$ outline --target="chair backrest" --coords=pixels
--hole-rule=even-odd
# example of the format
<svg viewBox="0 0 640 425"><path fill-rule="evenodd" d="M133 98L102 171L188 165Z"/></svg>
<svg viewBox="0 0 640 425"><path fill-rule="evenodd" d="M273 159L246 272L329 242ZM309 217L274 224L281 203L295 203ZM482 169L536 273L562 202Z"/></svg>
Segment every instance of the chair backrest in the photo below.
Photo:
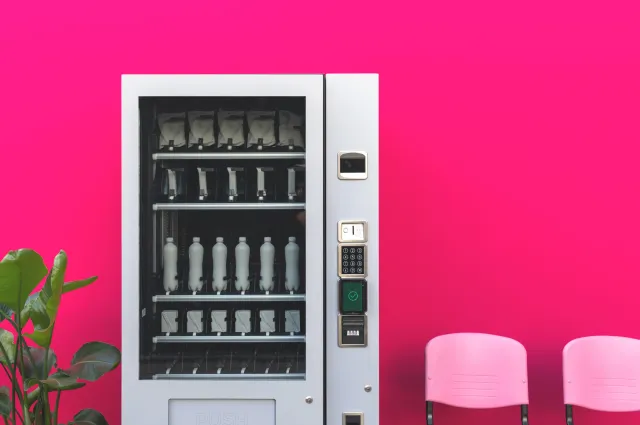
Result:
<svg viewBox="0 0 640 425"><path fill-rule="evenodd" d="M465 408L494 408L518 405L525 405L529 404L528 391L527 358L526 350L522 344L512 339L494 335L475 333L459 333L439 336L431 340L426 347L426 401L435 402Z"/></svg>
<svg viewBox="0 0 640 425"><path fill-rule="evenodd" d="M640 410L640 340L630 338L610 336L592 336L573 340L564 347L563 354L563 377L564 399L565 404L574 405L595 410L612 412L635 411Z"/></svg>

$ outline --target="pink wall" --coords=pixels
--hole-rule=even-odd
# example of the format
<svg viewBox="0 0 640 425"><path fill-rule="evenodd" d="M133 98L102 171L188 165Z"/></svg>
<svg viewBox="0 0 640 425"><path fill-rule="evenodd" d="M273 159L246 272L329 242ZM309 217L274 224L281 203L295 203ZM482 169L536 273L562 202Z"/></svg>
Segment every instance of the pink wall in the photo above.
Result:
<svg viewBox="0 0 640 425"><path fill-rule="evenodd" d="M381 406L383 425L423 423L423 348L428 339L445 332L478 331L502 334L521 340L530 352L531 415L533 424L562 425L561 348L571 338L592 334L615 334L640 337L639 256L640 32L638 2L476 1L399 1L390 5L363 1L287 2L270 1L108 2L61 0L54 2L5 2L0 15L1 137L0 172L2 176L0 251L23 246L34 247L50 260L60 247L69 251L71 279L97 273L101 279L93 288L66 296L55 337L57 353L65 363L88 336L120 344L120 73L232 73L379 72L381 76L381 197L382 241ZM112 425L119 425L119 376L115 374L64 399L63 420L82 407L101 408ZM475 423L510 424L517 422L517 410L479 412ZM439 424L461 424L469 418L466 412L438 407ZM601 424L608 418L591 412L577 411L578 425ZM640 415L617 415L617 425L636 423ZM413 217L412 238L395 233Z"/></svg>

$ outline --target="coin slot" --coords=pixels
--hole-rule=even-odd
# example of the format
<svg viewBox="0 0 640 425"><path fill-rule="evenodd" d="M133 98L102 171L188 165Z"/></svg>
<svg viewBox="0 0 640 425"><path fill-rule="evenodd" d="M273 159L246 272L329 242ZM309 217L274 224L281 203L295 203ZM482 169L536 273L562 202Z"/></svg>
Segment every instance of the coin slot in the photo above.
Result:
<svg viewBox="0 0 640 425"><path fill-rule="evenodd" d="M363 243L367 241L367 221L361 221L343 220L338 223L338 241L344 243Z"/></svg>

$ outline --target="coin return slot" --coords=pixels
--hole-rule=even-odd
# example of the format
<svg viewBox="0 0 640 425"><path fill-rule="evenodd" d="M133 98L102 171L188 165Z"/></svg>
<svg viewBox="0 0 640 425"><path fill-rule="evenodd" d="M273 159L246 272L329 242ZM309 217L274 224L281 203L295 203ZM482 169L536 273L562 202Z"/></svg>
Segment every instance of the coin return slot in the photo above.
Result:
<svg viewBox="0 0 640 425"><path fill-rule="evenodd" d="M344 413L343 416L343 425L363 425L363 414L361 413Z"/></svg>

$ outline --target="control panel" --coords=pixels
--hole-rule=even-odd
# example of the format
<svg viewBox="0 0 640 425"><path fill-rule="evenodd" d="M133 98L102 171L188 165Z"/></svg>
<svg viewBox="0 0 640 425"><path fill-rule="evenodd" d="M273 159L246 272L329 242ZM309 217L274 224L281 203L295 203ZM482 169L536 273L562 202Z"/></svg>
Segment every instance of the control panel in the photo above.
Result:
<svg viewBox="0 0 640 425"><path fill-rule="evenodd" d="M338 223L338 272L339 279L338 286L339 315L338 320L338 347L367 347L367 283L365 279L367 275L367 223L363 220L343 220Z"/></svg>
<svg viewBox="0 0 640 425"><path fill-rule="evenodd" d="M338 276L345 278L362 278L366 277L367 273L366 267L367 248L365 244L339 244L338 257L339 271Z"/></svg>

